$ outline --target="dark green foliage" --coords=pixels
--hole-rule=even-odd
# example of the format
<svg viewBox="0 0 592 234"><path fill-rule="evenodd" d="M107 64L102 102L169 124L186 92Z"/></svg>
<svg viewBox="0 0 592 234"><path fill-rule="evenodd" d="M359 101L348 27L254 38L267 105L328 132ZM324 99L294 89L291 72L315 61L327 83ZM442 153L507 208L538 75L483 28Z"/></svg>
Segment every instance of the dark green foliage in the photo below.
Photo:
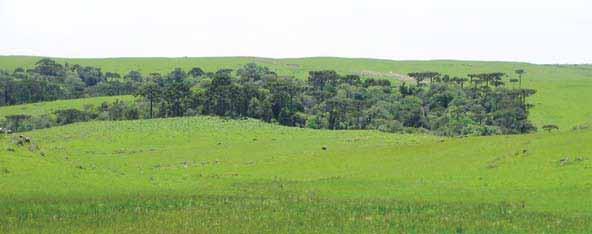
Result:
<svg viewBox="0 0 592 234"><path fill-rule="evenodd" d="M545 125L542 127L545 131L550 132L554 130L559 130L559 127L556 125Z"/></svg>
<svg viewBox="0 0 592 234"><path fill-rule="evenodd" d="M5 128L8 129L12 130L13 132L31 130L26 126L26 121L32 118L31 116L27 115L10 115L5 117L6 121L5 122Z"/></svg>
<svg viewBox="0 0 592 234"><path fill-rule="evenodd" d="M190 83L176 69L171 75L168 81L181 86L154 85L148 86L140 93L152 106L157 102L161 109L157 117L178 116L186 110L192 110L190 114L197 114L256 118L285 125L323 129L375 129L392 132L411 131L422 129L447 136L467 135L519 134L534 131L534 127L528 120L528 107L525 103L525 98L533 94L534 90L510 89L504 88L502 80L504 73L491 73L471 75L474 85L465 89L464 84L468 79L448 76L433 72L411 73L410 76L423 80L429 80L429 85L419 82L420 86L409 86L404 83L397 88L393 88L389 80L371 79L362 80L356 75L341 76L334 71L311 71L306 83L290 77L281 77L263 67L253 64L248 64L236 71L237 77L233 76L232 70L224 69L210 74L200 82L193 86L193 92L189 91L189 87L182 85ZM179 95L185 99L179 102L165 96L156 98L155 93L165 93Z"/></svg>
<svg viewBox="0 0 592 234"><path fill-rule="evenodd" d="M205 73L202 69L198 67L196 67L192 68L189 72L189 76L190 75L194 78L196 78L204 75Z"/></svg>
<svg viewBox="0 0 592 234"><path fill-rule="evenodd" d="M57 124L62 125L78 122L88 121L90 118L89 114L84 111L75 109L65 109L63 110L59 110L54 113L57 117Z"/></svg>
<svg viewBox="0 0 592 234"><path fill-rule="evenodd" d="M110 72L103 73L100 68L95 67L65 64L65 65L60 64L51 59L42 59L36 63L34 68L26 70L22 68L17 68L11 73L7 71L0 71L0 106L47 101L51 101L61 99L79 98L89 96L101 96L124 95L135 93L143 79L142 75L137 71L130 71L122 80L120 75L116 73Z"/></svg>
<svg viewBox="0 0 592 234"><path fill-rule="evenodd" d="M56 113L58 125L95 119L115 120L196 115L214 115L238 118L245 117L255 118L284 125L325 129L374 129L391 132L429 131L437 134L451 136L468 135L517 134L530 132L536 130L528 119L528 111L532 106L525 100L537 91L530 89L512 89L504 87L504 72L471 74L466 78L452 77L435 72L420 72L407 74L416 80L414 87L404 83L394 88L390 80L369 78L363 79L356 75L341 75L334 71L311 71L306 81L280 76L266 67L251 63L237 70L225 69L207 73L197 67L187 72L177 68L165 76L154 73L146 77L136 71L129 71L122 80L117 73L103 73L99 68L74 65L63 66L45 58L32 70L17 69L12 73L0 72L0 82L2 97L1 103L5 105L88 96L134 94L145 99L136 105L117 102L103 107L104 111L90 111L64 110Z"/></svg>
<svg viewBox="0 0 592 234"><path fill-rule="evenodd" d="M143 79L141 73L137 71L131 71L123 77L126 78L124 79L137 82L141 82Z"/></svg>

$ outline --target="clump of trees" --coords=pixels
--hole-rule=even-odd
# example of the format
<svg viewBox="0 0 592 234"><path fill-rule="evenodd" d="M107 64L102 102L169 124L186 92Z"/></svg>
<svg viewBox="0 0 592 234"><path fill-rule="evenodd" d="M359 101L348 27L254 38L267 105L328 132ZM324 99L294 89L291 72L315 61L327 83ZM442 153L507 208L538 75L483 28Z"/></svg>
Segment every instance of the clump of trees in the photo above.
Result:
<svg viewBox="0 0 592 234"><path fill-rule="evenodd" d="M112 103L105 102L98 106L90 105L85 106L83 109L66 109L58 110L52 113L36 116L26 115L22 114L6 116L4 121L0 123L0 125L11 132L19 132L28 131L36 129L41 129L70 124L79 122L94 121L96 120L101 121L103 120L108 121L129 120L140 119L140 109L136 104L117 100Z"/></svg>
<svg viewBox="0 0 592 234"><path fill-rule="evenodd" d="M11 72L10 71L0 70L0 106L12 105L37 102L97 96L125 95L135 93L138 86L142 83L143 77L138 71L131 71L123 76L117 73L109 72L104 72L98 67L75 65L67 64L63 65L51 59L42 59L31 69L18 68Z"/></svg>
<svg viewBox="0 0 592 234"><path fill-rule="evenodd" d="M533 106L526 103L526 98L534 94L535 90L505 86L506 76L503 72L470 74L466 77L452 77L435 72L416 72L408 75L416 80L411 84L394 85L387 79L363 79L356 75L341 75L334 71L311 71L306 81L279 75L265 67L252 63L235 70L223 69L213 72L206 72L196 67L187 72L178 68L167 74L151 73L146 76L134 71L127 73L122 80L116 73L102 73L95 68L66 69L67 65L60 68L59 64L46 61L38 63L37 67L25 74L40 74L44 77L59 77L66 73L76 73L81 88L79 92L87 96L91 93L105 95L133 93L141 99L133 104L118 102L111 104L106 103L99 107L89 107L84 110L65 110L54 113L56 117L54 123L59 125L96 119L119 120L123 119L160 118L201 115L212 115L236 118L254 118L283 125L321 129L373 129L390 132L428 132L448 136L474 135L513 134L526 133L537 130L528 120L529 109ZM5 126L31 121L37 117L22 118L10 117ZM64 83L59 81L55 84L63 90L72 90ZM521 70L520 79L525 72Z"/></svg>

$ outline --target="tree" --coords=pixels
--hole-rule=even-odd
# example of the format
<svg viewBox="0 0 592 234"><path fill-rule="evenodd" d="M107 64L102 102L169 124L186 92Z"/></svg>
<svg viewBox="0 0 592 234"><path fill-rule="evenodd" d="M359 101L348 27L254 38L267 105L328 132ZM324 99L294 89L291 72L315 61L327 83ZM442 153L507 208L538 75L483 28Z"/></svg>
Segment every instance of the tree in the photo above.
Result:
<svg viewBox="0 0 592 234"><path fill-rule="evenodd" d="M15 101L13 97L15 87L13 77L5 71L0 70L0 86L2 90L3 105L10 105L14 104Z"/></svg>
<svg viewBox="0 0 592 234"><path fill-rule="evenodd" d="M455 77L451 79L451 80L460 86L462 90L464 88L464 84L469 80L466 78Z"/></svg>
<svg viewBox="0 0 592 234"><path fill-rule="evenodd" d="M173 117L178 116L183 116L185 109L185 101L191 97L191 88L190 84L186 80L187 74L181 68L176 68L170 73L164 82L164 86L161 95L163 99L167 105L167 109L165 110L165 114Z"/></svg>
<svg viewBox="0 0 592 234"><path fill-rule="evenodd" d="M436 72L415 72L413 73L408 73L408 76L411 77L416 80L417 86L420 86L423 81L425 80L429 80L430 82L430 84L432 84L434 80L440 77L440 74Z"/></svg>
<svg viewBox="0 0 592 234"><path fill-rule="evenodd" d="M145 97L149 102L149 117L151 120L154 116L153 113L153 108L154 104L161 96L161 90L157 83L153 81L148 81L143 84L140 88L136 94L137 95Z"/></svg>
<svg viewBox="0 0 592 234"><path fill-rule="evenodd" d="M205 93L206 99L204 105L205 112L208 114L213 114L223 116L229 115L233 115L233 99L239 91L237 86L233 82L231 74L228 70L218 70L214 76L210 85L207 89Z"/></svg>
<svg viewBox="0 0 592 234"><path fill-rule="evenodd" d="M242 81L257 81L261 80L264 76L269 74L273 74L275 75L276 74L272 72L266 67L257 65L256 63L248 63L242 67L237 70L237 74L241 80Z"/></svg>
<svg viewBox="0 0 592 234"><path fill-rule="evenodd" d="M190 75L194 78L196 78L204 75L205 73L202 69L198 67L196 67L192 68L189 72L189 76Z"/></svg>
<svg viewBox="0 0 592 234"><path fill-rule="evenodd" d="M31 118L31 116L30 115L18 114L16 115L11 115L5 116L6 122L6 128L8 128L12 130L14 132L20 131L22 121L23 122Z"/></svg>
<svg viewBox="0 0 592 234"><path fill-rule="evenodd" d="M85 66L86 67L81 67L77 69L77 72L80 78L83 82L85 82L86 86L93 86L99 83L100 82L104 81L104 78L100 68L95 67Z"/></svg>
<svg viewBox="0 0 592 234"><path fill-rule="evenodd" d="M86 121L90 118L89 117L84 111L76 109L65 109L61 110L58 110L54 112L57 117L57 123L61 125L69 124L77 122L81 122Z"/></svg>
<svg viewBox="0 0 592 234"><path fill-rule="evenodd" d="M519 82L519 79L518 79L513 78L508 81L513 84L514 84L513 87L513 88L517 88L515 86L515 84Z"/></svg>
<svg viewBox="0 0 592 234"><path fill-rule="evenodd" d="M521 90L522 86L522 78L526 73L527 72L523 69L517 69L516 71L515 69L515 73L519 76L519 87Z"/></svg>
<svg viewBox="0 0 592 234"><path fill-rule="evenodd" d="M53 60L48 58L44 58L35 63L36 67L33 69L35 72L45 76L54 76L52 77L62 76L65 74L65 70L63 65L57 63Z"/></svg>
<svg viewBox="0 0 592 234"><path fill-rule="evenodd" d="M121 78L120 74L111 72L107 72L105 73L105 77L108 81L111 80L119 80Z"/></svg>
<svg viewBox="0 0 592 234"><path fill-rule="evenodd" d="M138 82L142 82L143 78L142 79L142 74L140 72L132 70L133 71L129 71L124 77L126 80L131 81Z"/></svg>

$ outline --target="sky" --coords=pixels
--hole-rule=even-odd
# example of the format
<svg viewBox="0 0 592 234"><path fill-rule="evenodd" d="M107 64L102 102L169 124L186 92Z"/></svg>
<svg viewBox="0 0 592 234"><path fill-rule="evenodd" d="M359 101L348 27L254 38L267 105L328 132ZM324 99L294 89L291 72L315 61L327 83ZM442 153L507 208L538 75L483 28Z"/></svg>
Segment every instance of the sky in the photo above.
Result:
<svg viewBox="0 0 592 234"><path fill-rule="evenodd" d="M0 0L0 55L32 55L58 57L162 57L249 56L283 58L324 56L376 58L400 60L423 60L440 59L518 61L537 63L592 63L592 1L584 0L360 0L165 0Z"/></svg>

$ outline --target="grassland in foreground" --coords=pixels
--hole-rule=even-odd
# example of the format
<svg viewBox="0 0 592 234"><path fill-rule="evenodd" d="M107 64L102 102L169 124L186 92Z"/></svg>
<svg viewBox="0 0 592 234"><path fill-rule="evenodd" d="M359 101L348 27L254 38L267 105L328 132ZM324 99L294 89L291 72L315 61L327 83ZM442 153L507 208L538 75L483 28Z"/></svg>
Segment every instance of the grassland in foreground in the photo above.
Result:
<svg viewBox="0 0 592 234"><path fill-rule="evenodd" d="M16 146L12 137L0 138L0 233L135 233L158 232L193 233L214 232L237 233L276 233L290 232L313 233L371 232L448 233L589 233L592 228L592 157L592 130L572 131L573 126L592 123L592 110L587 100L592 100L592 66L563 66L516 63L453 61L399 61L327 58L290 59L233 58L131 58L127 59L76 59L58 60L101 67L106 71L124 72L133 69L143 72L166 72L175 67L187 68L198 66L210 71L225 67L236 68L248 62L263 64L283 75L293 75L304 79L308 70L330 69L367 76L397 79L406 72L431 70L456 75L478 72L500 71L509 73L520 67L529 72L525 85L539 91L530 101L536 105L530 117L537 125L558 124L562 132L525 135L451 139L424 135L400 135L366 131L322 131L282 127L252 120L240 121L205 117L115 122L90 122L24 133L33 138L33 145ZM102 99L62 101L0 108L0 115L23 113L36 115L67 107L82 108L86 103L99 104ZM11 69L18 66L30 67L38 57L0 57L0 67Z"/></svg>
<svg viewBox="0 0 592 234"><path fill-rule="evenodd" d="M422 135L402 135L365 131L323 131L283 127L252 120L228 120L206 117L113 122L89 122L25 133L33 139L32 145L17 146L9 136L0 140L0 232L17 233L128 232L133 233L156 232L192 233L199 232L253 233L301 232L310 233L366 232L509 233L523 232L584 233L592 230L592 147L592 131L588 130L513 136L482 137L453 139Z"/></svg>

